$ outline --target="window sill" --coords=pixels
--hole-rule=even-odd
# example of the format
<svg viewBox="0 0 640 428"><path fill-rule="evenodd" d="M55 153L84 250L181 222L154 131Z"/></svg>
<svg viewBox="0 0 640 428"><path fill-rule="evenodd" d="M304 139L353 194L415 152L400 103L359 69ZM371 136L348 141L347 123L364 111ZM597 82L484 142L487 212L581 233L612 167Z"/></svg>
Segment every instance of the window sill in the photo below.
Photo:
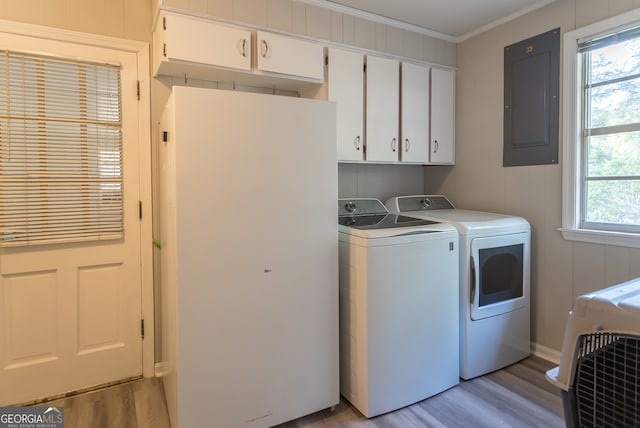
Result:
<svg viewBox="0 0 640 428"><path fill-rule="evenodd" d="M563 238L566 240L618 246L633 248L640 248L640 235L633 233L616 232L596 230L564 228L560 228L558 229L562 234Z"/></svg>

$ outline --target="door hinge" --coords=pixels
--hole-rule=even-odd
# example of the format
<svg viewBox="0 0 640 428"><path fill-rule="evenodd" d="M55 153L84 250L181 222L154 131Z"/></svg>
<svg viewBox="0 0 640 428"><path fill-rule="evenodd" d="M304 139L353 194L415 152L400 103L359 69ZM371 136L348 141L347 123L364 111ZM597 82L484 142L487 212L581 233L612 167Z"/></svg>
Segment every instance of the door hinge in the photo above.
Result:
<svg viewBox="0 0 640 428"><path fill-rule="evenodd" d="M140 101L141 91L140 81L138 79L136 86L136 90L137 100Z"/></svg>
<svg viewBox="0 0 640 428"><path fill-rule="evenodd" d="M143 202L139 201L139 219L142 219L142 203Z"/></svg>
<svg viewBox="0 0 640 428"><path fill-rule="evenodd" d="M141 319L140 327L141 331L141 338L144 339L145 335L145 324L144 319Z"/></svg>
<svg viewBox="0 0 640 428"><path fill-rule="evenodd" d="M163 21L162 19L163 25L163 30L166 30L167 29L166 22L166 17L163 17Z"/></svg>

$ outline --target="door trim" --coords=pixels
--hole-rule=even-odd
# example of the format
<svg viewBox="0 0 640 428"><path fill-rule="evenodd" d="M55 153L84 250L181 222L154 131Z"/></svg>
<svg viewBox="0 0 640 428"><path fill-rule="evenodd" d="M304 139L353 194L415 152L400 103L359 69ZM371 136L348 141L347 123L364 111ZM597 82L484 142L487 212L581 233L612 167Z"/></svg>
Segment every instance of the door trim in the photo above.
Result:
<svg viewBox="0 0 640 428"><path fill-rule="evenodd" d="M140 94L138 104L138 127L140 170L140 198L142 206L142 215L140 227L141 293L141 318L145 320L145 333L142 342L142 368L144 377L153 377L155 373L154 364L155 360L154 347L155 336L154 329L153 266L152 233L152 205L151 172L150 101L149 44L144 42L60 29L4 20L0 20L0 29L1 33L65 42L100 48L106 48L135 54L137 62L137 79L140 83ZM123 88L123 90L136 90L136 88Z"/></svg>

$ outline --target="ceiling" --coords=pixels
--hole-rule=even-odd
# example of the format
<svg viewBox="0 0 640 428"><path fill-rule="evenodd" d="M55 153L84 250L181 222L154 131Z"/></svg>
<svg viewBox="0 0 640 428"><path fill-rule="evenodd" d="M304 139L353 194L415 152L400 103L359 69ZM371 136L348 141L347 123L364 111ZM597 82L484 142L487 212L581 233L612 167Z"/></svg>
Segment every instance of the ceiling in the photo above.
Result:
<svg viewBox="0 0 640 428"><path fill-rule="evenodd" d="M328 6L334 5L343 6L410 24L440 34L443 38L455 41L460 41L550 3L556 0L392 0L325 0Z"/></svg>

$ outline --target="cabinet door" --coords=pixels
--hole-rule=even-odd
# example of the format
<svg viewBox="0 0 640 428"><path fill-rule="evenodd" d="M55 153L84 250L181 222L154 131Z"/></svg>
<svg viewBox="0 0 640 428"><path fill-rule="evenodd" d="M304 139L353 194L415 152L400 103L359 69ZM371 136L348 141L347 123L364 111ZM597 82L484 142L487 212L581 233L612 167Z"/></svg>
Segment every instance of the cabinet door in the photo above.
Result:
<svg viewBox="0 0 640 428"><path fill-rule="evenodd" d="M430 149L430 163L449 164L455 164L455 75L454 71L448 70L437 69L431 68L431 126Z"/></svg>
<svg viewBox="0 0 640 428"><path fill-rule="evenodd" d="M160 57L160 62L169 62L180 61L249 71L251 67L251 35L250 31L225 26L206 20L194 17L164 12L160 16L155 36L156 50L156 55Z"/></svg>
<svg viewBox="0 0 640 428"><path fill-rule="evenodd" d="M328 53L329 58L328 65L328 100L336 102L337 120L337 153L339 161L364 160L364 56L358 53L329 48Z"/></svg>
<svg viewBox="0 0 640 428"><path fill-rule="evenodd" d="M257 31L257 35L256 62L258 70L294 76L307 79L318 82L323 82L324 78L324 49L322 45L293 38L261 31Z"/></svg>
<svg viewBox="0 0 640 428"><path fill-rule="evenodd" d="M429 67L408 63L402 63L401 74L401 158L402 162L412 162L424 164L429 163Z"/></svg>
<svg viewBox="0 0 640 428"><path fill-rule="evenodd" d="M399 129L399 61L391 59L367 56L366 79L366 134L366 160L375 161L399 161L399 143L398 139Z"/></svg>

